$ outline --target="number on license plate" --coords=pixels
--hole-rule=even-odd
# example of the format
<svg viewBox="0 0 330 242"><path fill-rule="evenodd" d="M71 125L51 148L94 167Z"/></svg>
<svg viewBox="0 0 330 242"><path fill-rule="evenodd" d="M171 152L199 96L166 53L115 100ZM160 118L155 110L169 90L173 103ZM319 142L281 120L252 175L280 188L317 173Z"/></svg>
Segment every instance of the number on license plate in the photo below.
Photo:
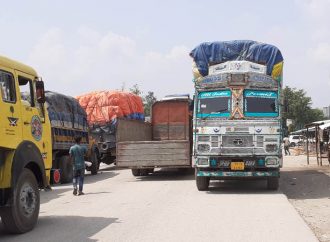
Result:
<svg viewBox="0 0 330 242"><path fill-rule="evenodd" d="M244 170L244 162L231 162L231 170Z"/></svg>

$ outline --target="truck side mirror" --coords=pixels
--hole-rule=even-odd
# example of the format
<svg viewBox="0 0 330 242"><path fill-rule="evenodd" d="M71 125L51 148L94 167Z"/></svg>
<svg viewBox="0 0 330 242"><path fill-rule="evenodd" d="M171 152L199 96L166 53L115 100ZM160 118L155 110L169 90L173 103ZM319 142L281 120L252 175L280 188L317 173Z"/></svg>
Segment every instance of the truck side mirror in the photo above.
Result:
<svg viewBox="0 0 330 242"><path fill-rule="evenodd" d="M37 82L36 80L36 92L37 102L40 103L45 103L46 99L45 98L44 83L42 80L38 80Z"/></svg>

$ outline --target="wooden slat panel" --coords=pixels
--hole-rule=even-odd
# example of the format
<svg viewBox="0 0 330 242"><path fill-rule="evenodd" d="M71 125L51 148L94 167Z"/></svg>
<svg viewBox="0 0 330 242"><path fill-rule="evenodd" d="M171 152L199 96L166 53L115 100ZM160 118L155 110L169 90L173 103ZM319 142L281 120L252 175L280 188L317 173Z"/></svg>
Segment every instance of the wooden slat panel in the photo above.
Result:
<svg viewBox="0 0 330 242"><path fill-rule="evenodd" d="M116 162L117 166L122 167L132 167L155 166L163 167L176 166L190 166L190 161L191 159L189 149L189 141L178 141L149 141L127 142L119 142L117 145L117 157Z"/></svg>
<svg viewBox="0 0 330 242"><path fill-rule="evenodd" d="M119 119L118 122L116 137L116 141L118 142L125 141L138 141L151 140L152 138L152 131L151 124L140 121L135 120L131 120Z"/></svg>

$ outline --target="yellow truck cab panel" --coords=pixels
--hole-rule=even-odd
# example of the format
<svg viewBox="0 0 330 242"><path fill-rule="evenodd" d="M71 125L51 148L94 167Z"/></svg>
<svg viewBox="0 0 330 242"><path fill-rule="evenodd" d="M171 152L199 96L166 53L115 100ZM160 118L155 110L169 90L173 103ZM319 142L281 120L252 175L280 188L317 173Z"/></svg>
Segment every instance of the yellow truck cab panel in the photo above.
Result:
<svg viewBox="0 0 330 242"><path fill-rule="evenodd" d="M0 189L5 189L13 187L13 182L19 174L15 174L24 168L24 166L19 168L13 167L16 153L16 164L22 161L17 161L18 153L18 149L23 147L23 143L30 144L25 146L36 150L32 151L43 157L41 161L43 168L42 173L46 179L44 179L48 184L49 178L49 170L51 166L52 157L51 152L51 141L50 124L46 109L41 104L36 101L36 81L38 77L36 72L30 67L2 56L0 56L0 110L1 114L0 121ZM26 99L23 92L30 95L30 100ZM38 181L39 185L44 186L44 182ZM19 150L20 154L24 154L24 150ZM25 164L27 161L21 162Z"/></svg>

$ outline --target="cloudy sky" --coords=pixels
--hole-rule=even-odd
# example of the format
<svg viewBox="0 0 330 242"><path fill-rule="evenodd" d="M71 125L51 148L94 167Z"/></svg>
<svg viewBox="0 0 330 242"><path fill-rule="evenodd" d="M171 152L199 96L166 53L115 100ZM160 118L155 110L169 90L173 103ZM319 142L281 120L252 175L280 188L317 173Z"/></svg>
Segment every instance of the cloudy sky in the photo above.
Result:
<svg viewBox="0 0 330 242"><path fill-rule="evenodd" d="M190 51L201 42L210 41L242 39L249 39L273 44L280 48L285 59L284 85L305 89L308 96L312 97L314 107L330 106L330 0L289 0L267 1L259 0L242 1L202 0L133 1L123 0L104 0L91 1L79 0L63 1L36 0L24 1L10 0L12 1L1 1L0 14L1 39L0 54L18 60L34 67L46 82L46 89L56 91L73 96L96 90L111 90L124 88L128 89L137 83L143 92L154 91L158 99L168 94L193 92Z"/></svg>

